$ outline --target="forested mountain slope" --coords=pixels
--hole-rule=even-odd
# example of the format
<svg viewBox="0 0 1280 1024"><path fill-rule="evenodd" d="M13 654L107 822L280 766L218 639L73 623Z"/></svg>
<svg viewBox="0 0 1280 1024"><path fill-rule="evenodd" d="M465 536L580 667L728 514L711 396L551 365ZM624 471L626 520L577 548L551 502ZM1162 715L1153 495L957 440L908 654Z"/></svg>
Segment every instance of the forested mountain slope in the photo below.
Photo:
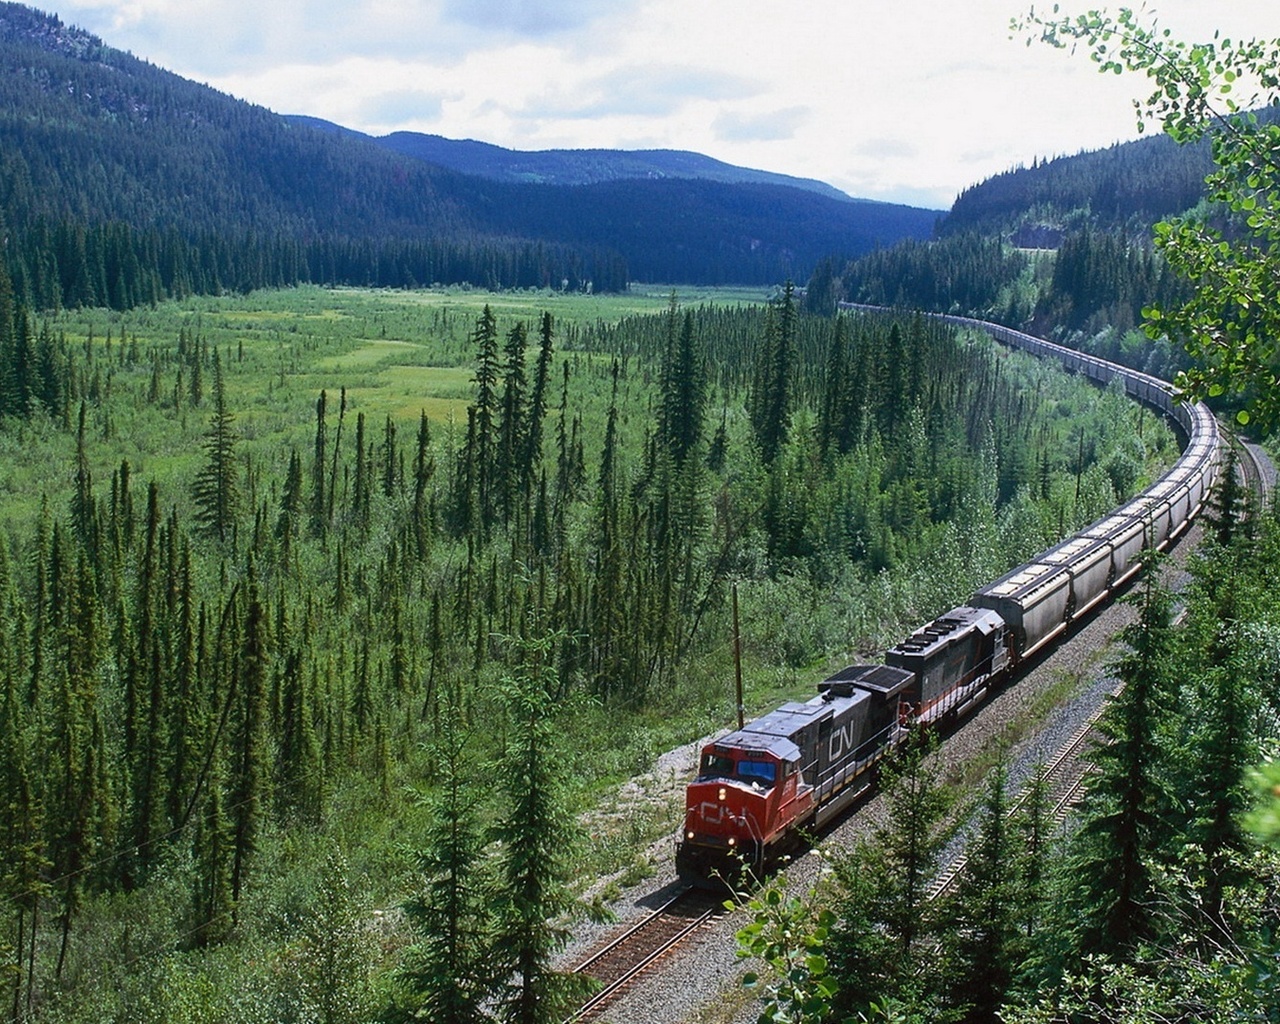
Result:
<svg viewBox="0 0 1280 1024"><path fill-rule="evenodd" d="M851 256L905 237L927 237L937 215L931 211L835 199L795 188L674 179L568 187L510 184L462 174L397 154L355 134L317 130L171 74L48 16L16 4L0 4L0 213L11 234L6 253L18 293L37 306L100 304L120 307L184 292L290 284L301 281L402 286L461 281L488 286L623 288L629 278L763 284L806 275L820 255L833 250Z"/></svg>
<svg viewBox="0 0 1280 1024"><path fill-rule="evenodd" d="M1194 207L1202 198L1205 178L1212 166L1207 145L1179 146L1166 136L1160 135L1114 145L1105 149L1036 161L1029 167L1015 168L992 177L961 192L942 224L943 233L956 234L974 230L1008 232L1019 244L1053 247L1063 231L1088 225L1147 237L1151 223Z"/></svg>
<svg viewBox="0 0 1280 1024"><path fill-rule="evenodd" d="M1106 357L1164 376L1184 367L1183 356L1162 343L1141 344L1125 335L1141 323L1144 306L1177 301L1187 285L1172 275L1151 244L1153 224L1195 208L1205 200L1205 178L1213 165L1205 145L1179 146L1163 135L1013 168L963 191L940 224L936 240L909 240L852 260L821 260L808 284L806 303L817 312L843 300L976 314L1075 343Z"/></svg>

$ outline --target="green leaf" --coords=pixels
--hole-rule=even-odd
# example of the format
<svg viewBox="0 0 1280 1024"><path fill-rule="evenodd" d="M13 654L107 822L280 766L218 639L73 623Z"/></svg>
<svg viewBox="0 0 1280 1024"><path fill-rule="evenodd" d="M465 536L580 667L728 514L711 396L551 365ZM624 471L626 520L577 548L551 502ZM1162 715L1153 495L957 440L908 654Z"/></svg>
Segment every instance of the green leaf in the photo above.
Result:
<svg viewBox="0 0 1280 1024"><path fill-rule="evenodd" d="M807 957L805 961L805 965L811 975L816 975L825 974L827 970L827 961L824 956L815 954Z"/></svg>
<svg viewBox="0 0 1280 1024"><path fill-rule="evenodd" d="M1250 414L1248 410L1243 409L1237 412L1236 417L1237 422L1242 426L1247 425L1250 421Z"/></svg>

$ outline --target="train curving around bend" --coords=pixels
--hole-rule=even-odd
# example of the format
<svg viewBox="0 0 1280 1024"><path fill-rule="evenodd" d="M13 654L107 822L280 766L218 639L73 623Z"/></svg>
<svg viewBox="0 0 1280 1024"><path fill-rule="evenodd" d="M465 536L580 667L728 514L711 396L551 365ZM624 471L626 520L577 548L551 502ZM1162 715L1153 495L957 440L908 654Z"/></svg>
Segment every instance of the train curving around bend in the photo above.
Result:
<svg viewBox="0 0 1280 1024"><path fill-rule="evenodd" d="M995 684L1007 681L1024 661L1056 642L1082 616L1108 599L1140 570L1139 554L1146 548L1163 549L1186 529L1214 487L1220 463L1220 437L1216 420L1204 405L1178 402L1171 386L1164 381L1002 326L970 318L938 314L945 322L986 331L999 342L1050 358L1104 386L1119 376L1129 395L1168 416L1187 442L1182 457L1158 481L1120 508L977 591L966 604L948 612L887 650L883 664L847 667L818 685L818 695L805 702L790 702L703 747L696 776L687 788L685 824L675 857L679 876L698 885L733 876L745 865L758 872L797 843L800 833L819 829L846 809L868 787L873 766L902 742L913 724L934 724L965 715ZM853 307L870 312L887 312L877 307Z"/></svg>

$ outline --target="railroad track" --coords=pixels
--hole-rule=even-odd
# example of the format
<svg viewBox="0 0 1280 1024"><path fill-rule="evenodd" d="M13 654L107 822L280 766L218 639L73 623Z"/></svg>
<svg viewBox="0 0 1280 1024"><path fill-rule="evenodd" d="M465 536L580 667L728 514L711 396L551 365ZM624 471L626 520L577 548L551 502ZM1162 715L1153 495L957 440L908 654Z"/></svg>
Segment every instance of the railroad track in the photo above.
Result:
<svg viewBox="0 0 1280 1024"><path fill-rule="evenodd" d="M1068 742L1061 747L1043 769L1046 793L1053 802L1050 816L1055 825L1061 825L1082 793L1085 781L1090 771L1090 765L1081 755L1096 736L1096 727L1110 699L1120 692L1121 685L1117 685ZM964 852L951 861L935 880L927 895L929 902L953 894L967 867L968 857ZM1031 794L1030 783L1019 794L1011 806L1011 812L1015 813L1025 805Z"/></svg>
<svg viewBox="0 0 1280 1024"><path fill-rule="evenodd" d="M726 913L723 896L707 890L687 887L572 968L573 972L589 976L601 982L602 987L567 1020L566 1024L593 1021L638 979L712 920Z"/></svg>
<svg viewBox="0 0 1280 1024"><path fill-rule="evenodd" d="M1255 445L1249 443L1235 435L1231 435L1231 444L1236 447L1240 456L1237 462L1238 469L1244 486L1261 500L1265 500L1273 484L1272 475Z"/></svg>
<svg viewBox="0 0 1280 1024"><path fill-rule="evenodd" d="M1051 816L1055 824L1061 825L1080 796L1091 766L1080 756L1091 738L1095 736L1095 728L1109 701L1105 700L1093 713L1077 733L1044 767L1049 796L1054 800ZM1237 472L1245 489L1265 501L1273 486L1273 470L1256 448L1229 431L1223 434L1238 451ZM967 867L967 854L961 853L941 872L928 893L928 900L939 899L953 892ZM1024 805L1029 796L1029 787L1021 792L1013 805L1014 812ZM1119 684L1110 692L1111 699L1119 693L1124 684ZM1180 622L1185 612L1182 608L1174 620Z"/></svg>

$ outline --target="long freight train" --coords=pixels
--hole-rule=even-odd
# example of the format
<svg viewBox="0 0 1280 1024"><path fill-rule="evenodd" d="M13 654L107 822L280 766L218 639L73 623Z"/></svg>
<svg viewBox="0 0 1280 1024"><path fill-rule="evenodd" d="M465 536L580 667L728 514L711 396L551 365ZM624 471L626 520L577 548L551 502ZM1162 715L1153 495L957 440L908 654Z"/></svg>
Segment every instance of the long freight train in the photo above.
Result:
<svg viewBox="0 0 1280 1024"><path fill-rule="evenodd" d="M977 591L964 606L953 609L887 651L882 665L850 666L818 685L818 695L806 702L791 702L704 746L696 776L687 789L685 823L675 860L680 877L696 883L733 875L743 863L757 870L787 850L802 832L819 828L846 809L870 782L869 769L902 741L912 723L932 723L962 715L1028 658L1058 640L1078 618L1108 599L1140 570L1139 554L1146 548L1163 549L1185 530L1213 488L1218 473L1220 439L1216 420L1204 405L1179 403L1167 382L1002 326L964 317L940 316L946 322L987 331L999 341L1060 362L1104 386L1119 376L1128 394L1165 414L1177 425L1187 442L1181 459L1155 483L1125 505Z"/></svg>

